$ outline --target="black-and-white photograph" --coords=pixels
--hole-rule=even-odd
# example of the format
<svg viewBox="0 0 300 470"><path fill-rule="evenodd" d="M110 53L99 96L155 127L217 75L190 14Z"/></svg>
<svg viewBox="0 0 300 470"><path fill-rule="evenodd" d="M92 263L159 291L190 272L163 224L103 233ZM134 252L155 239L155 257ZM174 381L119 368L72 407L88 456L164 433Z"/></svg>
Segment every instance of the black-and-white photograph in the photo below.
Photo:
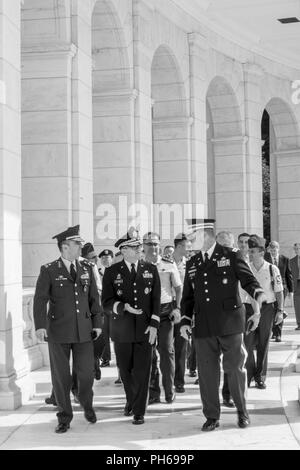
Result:
<svg viewBox="0 0 300 470"><path fill-rule="evenodd" d="M0 0L0 450L102 450L103 463L138 468L152 464L200 466L199 450L300 450L300 0Z"/></svg>

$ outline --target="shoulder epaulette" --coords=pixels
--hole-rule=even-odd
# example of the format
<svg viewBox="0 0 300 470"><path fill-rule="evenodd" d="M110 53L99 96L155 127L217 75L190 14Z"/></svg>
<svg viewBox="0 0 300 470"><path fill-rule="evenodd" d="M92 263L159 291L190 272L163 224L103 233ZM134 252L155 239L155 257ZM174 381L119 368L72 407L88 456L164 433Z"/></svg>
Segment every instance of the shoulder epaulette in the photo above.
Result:
<svg viewBox="0 0 300 470"><path fill-rule="evenodd" d="M162 261L173 264L174 262L174 261L168 258L164 257L162 257Z"/></svg>
<svg viewBox="0 0 300 470"><path fill-rule="evenodd" d="M237 252L240 250L238 248L234 248L233 247L232 252Z"/></svg>
<svg viewBox="0 0 300 470"><path fill-rule="evenodd" d="M59 260L55 260L55 261L48 263L44 264L43 267L48 268L55 264L59 262Z"/></svg>

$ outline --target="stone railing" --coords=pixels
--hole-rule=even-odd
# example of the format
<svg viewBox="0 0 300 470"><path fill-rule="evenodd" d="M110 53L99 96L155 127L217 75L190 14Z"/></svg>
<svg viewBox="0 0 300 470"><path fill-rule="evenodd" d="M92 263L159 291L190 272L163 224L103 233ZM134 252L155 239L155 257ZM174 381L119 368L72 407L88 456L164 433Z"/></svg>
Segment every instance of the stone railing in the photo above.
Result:
<svg viewBox="0 0 300 470"><path fill-rule="evenodd" d="M29 370L34 370L38 369L42 367L48 363L47 358L47 344L39 344L37 338L35 334L35 328L33 316L33 300L35 289L33 288L24 288L23 291L23 340L24 352L27 357Z"/></svg>

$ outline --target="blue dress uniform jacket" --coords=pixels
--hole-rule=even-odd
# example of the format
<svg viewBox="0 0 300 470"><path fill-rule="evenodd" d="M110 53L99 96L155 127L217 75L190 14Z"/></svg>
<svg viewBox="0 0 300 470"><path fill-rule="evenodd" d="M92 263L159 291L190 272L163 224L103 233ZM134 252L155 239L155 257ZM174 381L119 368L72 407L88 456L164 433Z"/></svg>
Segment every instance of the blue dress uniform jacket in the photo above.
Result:
<svg viewBox="0 0 300 470"><path fill-rule="evenodd" d="M190 325L193 314L195 312L195 319L194 334L196 338L231 335L245 332L245 310L239 295L239 280L244 289L254 298L263 291L252 273L248 265L243 259L240 253L229 248L216 244L215 250L207 264L204 263L201 252L194 256L187 262L181 306L182 316L181 325Z"/></svg>
<svg viewBox="0 0 300 470"><path fill-rule="evenodd" d="M42 267L37 282L34 300L34 318L36 330L42 328L47 329L48 341L54 343L79 343L91 341L91 336L92 328L101 328L101 309L99 299L99 295L93 274L91 265L87 260L76 261L76 277L75 284L61 258Z"/></svg>
<svg viewBox="0 0 300 470"><path fill-rule="evenodd" d="M114 264L110 267L106 268L103 279L102 304L106 313L111 315L111 337L113 341L130 343L147 341L149 339L144 335L145 331L149 325L158 328L160 319L160 306L161 288L159 275L156 266L144 261L139 261L135 281L131 281L131 275L125 261ZM124 310L125 303L129 303L131 307L144 310L141 315L135 315ZM117 308L117 313L113 313L114 307Z"/></svg>

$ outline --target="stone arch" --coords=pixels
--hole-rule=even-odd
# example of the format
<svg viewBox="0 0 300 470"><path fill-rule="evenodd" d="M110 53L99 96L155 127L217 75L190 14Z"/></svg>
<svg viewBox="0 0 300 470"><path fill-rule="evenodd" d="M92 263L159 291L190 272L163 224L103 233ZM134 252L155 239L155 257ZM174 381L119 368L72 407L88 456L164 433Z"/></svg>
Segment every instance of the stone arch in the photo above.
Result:
<svg viewBox="0 0 300 470"><path fill-rule="evenodd" d="M244 164L245 146L245 139L243 135L243 123L240 108L236 94L228 81L223 76L216 76L211 81L207 89L206 102L207 136L207 164L208 196L208 215L216 218L217 230L229 229L235 232L242 231L245 225L245 202L244 198L245 178Z"/></svg>
<svg viewBox="0 0 300 470"><path fill-rule="evenodd" d="M157 118L178 117L187 115L187 105L183 80L180 68L176 58L172 50L166 45L160 45L156 50L153 57L151 69L151 83L152 99L154 100L153 109L153 117Z"/></svg>
<svg viewBox="0 0 300 470"><path fill-rule="evenodd" d="M160 45L154 52L151 69L151 94L153 102L152 119L153 169L153 203L158 204L177 204L182 206L190 201L190 188L189 135L189 121L186 94L180 67L172 50L166 45ZM172 232L178 230L179 222L170 220L160 220L155 229L160 230L163 240L169 240L176 235Z"/></svg>
<svg viewBox="0 0 300 470"><path fill-rule="evenodd" d="M126 214L119 214L120 202L121 198L127 209L132 204L134 197L134 175L133 166L134 144L134 102L136 95L131 86L131 72L128 49L122 24L112 0L96 0L92 15L92 52L93 74L93 150L94 214L94 234L95 246L99 249L112 245L116 239L123 234L119 232L127 229ZM112 209L109 215L104 209L104 204L109 204ZM110 229L103 223L105 218L110 225ZM120 217L124 218L123 224Z"/></svg>
<svg viewBox="0 0 300 470"><path fill-rule="evenodd" d="M92 49L93 71L93 93L124 89L129 87L131 82L128 52L124 31L117 13L112 2L107 0L97 0L94 5L92 16Z"/></svg>
<svg viewBox="0 0 300 470"><path fill-rule="evenodd" d="M270 161L270 192L271 226L271 238L277 240L281 243L282 249L287 254L292 255L292 245L297 239L297 234L300 228L300 216L299 212L300 202L300 138L299 125L292 108L285 100L280 97L271 97L264 108L268 112L270 123L269 135Z"/></svg>
<svg viewBox="0 0 300 470"><path fill-rule="evenodd" d="M227 80L219 75L213 78L208 87L207 94L207 104L209 105L212 119L213 134L214 138L218 138L240 136L242 132L242 126L241 113L236 95L233 89Z"/></svg>
<svg viewBox="0 0 300 470"><path fill-rule="evenodd" d="M68 43L71 39L71 0L43 0L43 5L41 9L40 0L27 0L22 3L21 8L22 26L21 24L22 36L22 48L26 47L26 45L31 45L35 44L40 47L44 43L54 42L57 43L61 42Z"/></svg>

